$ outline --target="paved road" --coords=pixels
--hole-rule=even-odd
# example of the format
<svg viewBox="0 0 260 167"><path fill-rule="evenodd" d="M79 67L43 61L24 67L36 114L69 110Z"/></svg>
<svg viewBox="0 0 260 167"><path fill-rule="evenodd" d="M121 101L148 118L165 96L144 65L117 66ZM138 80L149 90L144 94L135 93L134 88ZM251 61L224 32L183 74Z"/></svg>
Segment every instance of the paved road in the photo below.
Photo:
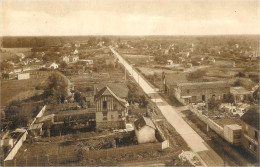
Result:
<svg viewBox="0 0 260 167"><path fill-rule="evenodd" d="M121 64L123 64L127 71L132 75L135 80L149 97L150 95L152 99L156 104L161 111L164 116L167 120L176 130L182 137L191 149L193 151L198 154L205 164L205 165L210 166L221 166L223 165L223 161L205 142L193 129L189 126L175 110L171 105L170 105L156 92L154 87L148 82L126 61L111 47L110 48L111 50L118 59Z"/></svg>

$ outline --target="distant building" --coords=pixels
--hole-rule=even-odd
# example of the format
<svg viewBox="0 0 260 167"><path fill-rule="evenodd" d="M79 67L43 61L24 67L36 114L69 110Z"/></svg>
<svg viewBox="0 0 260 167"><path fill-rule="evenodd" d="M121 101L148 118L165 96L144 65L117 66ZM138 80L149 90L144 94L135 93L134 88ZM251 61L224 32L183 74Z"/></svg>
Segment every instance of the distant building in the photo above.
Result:
<svg viewBox="0 0 260 167"><path fill-rule="evenodd" d="M125 119L127 114L127 110L128 104L126 100L119 97L107 86L104 87L104 88L99 91L95 94L94 100L96 104L96 128L99 129L106 129L113 128L124 129L126 125Z"/></svg>
<svg viewBox="0 0 260 167"><path fill-rule="evenodd" d="M137 139L137 140L139 144L146 143L156 142L157 141L155 136L155 132L156 128L154 124L151 119L144 117L142 117L140 118L134 122L134 126L135 132Z"/></svg>
<svg viewBox="0 0 260 167"><path fill-rule="evenodd" d="M260 128L260 115L259 111L248 111L241 117L242 123L242 135L241 137L242 145L247 151L248 152L259 160L259 148L260 140L259 136Z"/></svg>
<svg viewBox="0 0 260 167"><path fill-rule="evenodd" d="M70 59L69 60L69 56L64 56L62 57L62 61L63 61L67 63L69 63Z"/></svg>
<svg viewBox="0 0 260 167"><path fill-rule="evenodd" d="M251 96L252 98L252 92L248 90L247 90L243 87L231 87L230 89L230 93L233 95L235 103L245 101L243 100L248 100Z"/></svg>
<svg viewBox="0 0 260 167"><path fill-rule="evenodd" d="M20 80L29 79L30 77L30 73L21 73L17 75L17 79Z"/></svg>
<svg viewBox="0 0 260 167"><path fill-rule="evenodd" d="M56 69L60 66L56 63L55 62L51 63L48 63L44 66L47 68L52 69Z"/></svg>
<svg viewBox="0 0 260 167"><path fill-rule="evenodd" d="M97 84L94 84L94 95L96 94L102 89L107 86L108 86L113 93L119 97L126 100L127 99L129 90L126 84L124 83L101 83Z"/></svg>
<svg viewBox="0 0 260 167"><path fill-rule="evenodd" d="M223 81L216 81L214 82L206 82L186 83L177 83L169 85L167 85L166 90L168 95L174 95L177 99L183 103L190 103L205 102L209 99L212 98L221 99L225 99L228 93L229 95L230 91L230 87L228 83Z"/></svg>
<svg viewBox="0 0 260 167"><path fill-rule="evenodd" d="M173 60L167 60L167 63L168 65L172 65L173 64Z"/></svg>
<svg viewBox="0 0 260 167"><path fill-rule="evenodd" d="M78 54L79 53L77 49L75 49L73 53L74 54Z"/></svg>
<svg viewBox="0 0 260 167"><path fill-rule="evenodd" d="M75 63L79 61L79 56L70 56L69 59L70 64L71 63Z"/></svg>

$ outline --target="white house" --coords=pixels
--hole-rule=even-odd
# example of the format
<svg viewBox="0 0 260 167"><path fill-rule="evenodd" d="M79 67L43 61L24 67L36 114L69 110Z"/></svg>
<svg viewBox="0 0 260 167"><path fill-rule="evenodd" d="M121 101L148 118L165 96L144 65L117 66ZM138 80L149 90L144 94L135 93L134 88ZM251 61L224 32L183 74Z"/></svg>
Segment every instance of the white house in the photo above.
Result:
<svg viewBox="0 0 260 167"><path fill-rule="evenodd" d="M79 56L70 56L69 58L69 62L74 63L78 62L79 58Z"/></svg>
<svg viewBox="0 0 260 167"><path fill-rule="evenodd" d="M168 65L172 65L173 64L173 60L167 60L167 63Z"/></svg>
<svg viewBox="0 0 260 167"><path fill-rule="evenodd" d="M52 69L56 69L60 66L56 63L54 61L53 63L49 63L44 66L47 68Z"/></svg>
<svg viewBox="0 0 260 167"><path fill-rule="evenodd" d="M154 124L151 120L151 119L144 117L142 117L140 118L134 122L135 133L137 138L137 140L139 144L146 143L156 142L157 141L155 136L155 132L156 128Z"/></svg>
<svg viewBox="0 0 260 167"><path fill-rule="evenodd" d="M17 79L20 80L29 79L30 77L30 73L20 73L19 75L18 73Z"/></svg>
<svg viewBox="0 0 260 167"><path fill-rule="evenodd" d="M67 63L69 63L69 56L65 55L67 56L63 56L62 58L62 62L63 61Z"/></svg>
<svg viewBox="0 0 260 167"><path fill-rule="evenodd" d="M72 53L77 54L79 53L77 49L76 48L74 52Z"/></svg>

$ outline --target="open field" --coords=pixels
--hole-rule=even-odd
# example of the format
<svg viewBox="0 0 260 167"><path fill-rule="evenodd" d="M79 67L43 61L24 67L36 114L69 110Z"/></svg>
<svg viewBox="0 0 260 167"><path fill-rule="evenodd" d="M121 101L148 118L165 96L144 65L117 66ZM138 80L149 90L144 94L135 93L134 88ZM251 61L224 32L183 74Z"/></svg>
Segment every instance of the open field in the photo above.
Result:
<svg viewBox="0 0 260 167"><path fill-rule="evenodd" d="M1 61L7 59L14 58L16 53L24 53L26 55L30 53L31 53L31 48L2 48L0 49L4 52L1 53Z"/></svg>
<svg viewBox="0 0 260 167"><path fill-rule="evenodd" d="M15 100L21 100L29 98L35 95L35 94L39 94L43 92L43 90L36 90L35 87L38 86L42 86L48 77L49 73L50 72L42 72L46 74L45 76L35 78L31 76L31 78L30 79L22 80L2 80L1 83L1 105L3 106L7 105L10 101Z"/></svg>

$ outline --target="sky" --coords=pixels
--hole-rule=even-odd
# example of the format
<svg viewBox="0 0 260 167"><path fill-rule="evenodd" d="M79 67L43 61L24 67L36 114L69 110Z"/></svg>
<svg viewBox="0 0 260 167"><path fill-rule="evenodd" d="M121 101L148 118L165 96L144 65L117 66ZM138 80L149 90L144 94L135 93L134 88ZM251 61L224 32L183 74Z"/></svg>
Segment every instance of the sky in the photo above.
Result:
<svg viewBox="0 0 260 167"><path fill-rule="evenodd" d="M204 35L247 34L260 34L260 1L256 0L195 0L184 0L182 1L174 0L83 0L7 0L0 0L0 35L5 36L62 36L85 35Z"/></svg>

